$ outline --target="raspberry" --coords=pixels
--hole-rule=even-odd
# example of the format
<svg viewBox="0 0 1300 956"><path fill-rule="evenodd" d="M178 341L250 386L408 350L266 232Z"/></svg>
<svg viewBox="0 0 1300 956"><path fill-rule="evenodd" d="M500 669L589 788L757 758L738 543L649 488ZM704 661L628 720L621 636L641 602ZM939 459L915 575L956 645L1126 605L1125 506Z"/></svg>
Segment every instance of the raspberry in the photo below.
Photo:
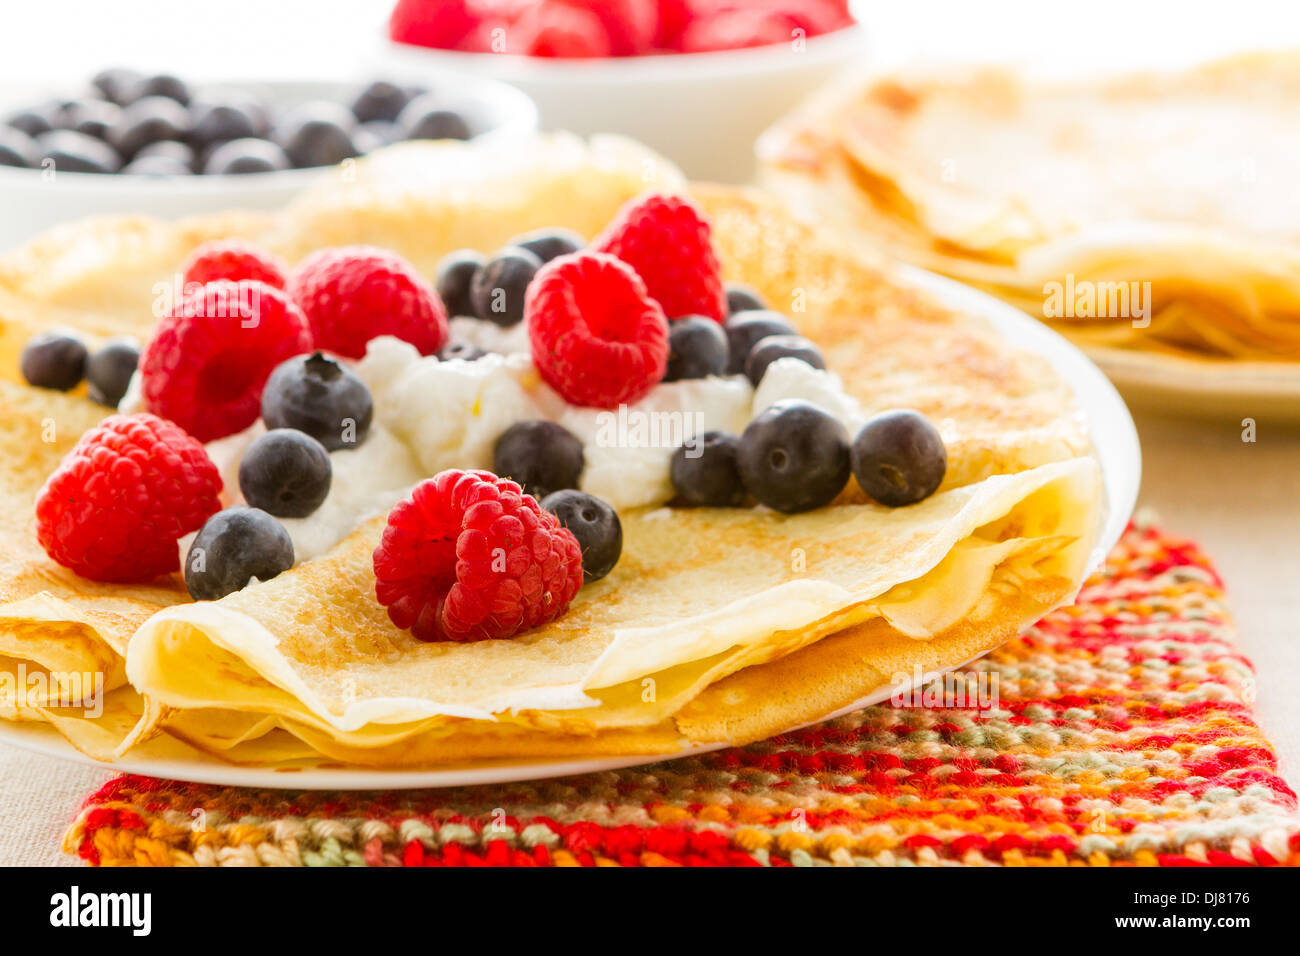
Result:
<svg viewBox="0 0 1300 956"><path fill-rule="evenodd" d="M183 269L184 284L205 284L219 279L260 281L282 290L286 284L287 264L278 257L263 251L249 243L238 239L221 239L207 242L196 248L189 257Z"/></svg>
<svg viewBox="0 0 1300 956"><path fill-rule="evenodd" d="M404 259L395 253L369 246L353 246L318 250L304 259L290 277L289 294L305 314L312 329L316 347L350 358L363 358L368 342L379 335L392 335L415 346L424 355L435 354L448 340L448 328L445 308L432 286Z"/></svg>
<svg viewBox="0 0 1300 956"><path fill-rule="evenodd" d="M576 538L514 482L483 471L447 470L418 484L409 498L393 507L373 558L377 600L386 607L393 623L422 641L470 641L506 638L551 621L565 610L581 586L583 575L580 547Z"/></svg>
<svg viewBox="0 0 1300 956"><path fill-rule="evenodd" d="M668 325L661 307L648 295L644 284L629 265L603 253L582 252L555 259L541 268L528 288L525 309L533 360L543 379L573 404L610 408L639 400L664 377L668 354Z"/></svg>
<svg viewBox="0 0 1300 956"><path fill-rule="evenodd" d="M197 529L221 507L218 497L222 484L218 471L201 444L176 425L146 412L132 415L112 415L84 434L46 481L36 498L37 537L50 558L86 578L109 582L144 582L179 569L178 538Z"/></svg>
<svg viewBox="0 0 1300 956"><path fill-rule="evenodd" d="M512 30L521 46L520 52L532 56L566 58L593 58L606 57L611 54L610 39L600 19L591 11L577 8L555 0L543 0L523 15Z"/></svg>
<svg viewBox="0 0 1300 956"><path fill-rule="evenodd" d="M705 52L767 46L791 42L799 25L796 21L783 13L770 10L746 9L720 11L695 20L683 31L679 41L681 52Z"/></svg>
<svg viewBox="0 0 1300 956"><path fill-rule="evenodd" d="M554 1L594 15L599 19L609 40L612 53L617 56L633 55L646 52L652 48L658 25L658 14L656 4L651 0L554 0Z"/></svg>
<svg viewBox="0 0 1300 956"><path fill-rule="evenodd" d="M261 282L217 280L182 297L160 321L140 360L142 391L146 409L176 423L203 443L243 430L258 419L263 384L277 364L290 357L312 350L312 337L305 317L283 292Z"/></svg>
<svg viewBox="0 0 1300 956"><path fill-rule="evenodd" d="M389 37L396 42L442 49L454 49L476 25L477 20L465 0L398 0L389 18Z"/></svg>
<svg viewBox="0 0 1300 956"><path fill-rule="evenodd" d="M710 226L688 199L674 196L653 194L629 201L600 236L591 243L591 249L613 255L632 266L639 274L651 296L660 303L666 316L673 319L692 314L704 315L720 322L727 316L726 295L721 278L719 263L711 243Z"/></svg>
<svg viewBox="0 0 1300 956"><path fill-rule="evenodd" d="M676 49L681 35L694 15L691 2L687 0L658 0L657 9L658 19L655 46L664 49Z"/></svg>

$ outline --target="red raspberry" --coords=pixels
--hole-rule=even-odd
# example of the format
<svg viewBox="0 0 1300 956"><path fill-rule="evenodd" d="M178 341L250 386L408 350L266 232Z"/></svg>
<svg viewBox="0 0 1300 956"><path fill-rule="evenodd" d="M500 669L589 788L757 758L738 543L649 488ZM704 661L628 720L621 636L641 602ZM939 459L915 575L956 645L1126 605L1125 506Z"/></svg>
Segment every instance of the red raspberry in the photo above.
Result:
<svg viewBox="0 0 1300 956"><path fill-rule="evenodd" d="M556 0L543 0L527 11L513 27L512 34L520 45L520 52L531 56L565 58L598 58L611 56L610 39L600 19L591 11L577 8Z"/></svg>
<svg viewBox="0 0 1300 956"><path fill-rule="evenodd" d="M581 551L576 537L512 481L481 471L447 470L417 485L410 498L395 505L373 556L377 600L386 607L393 623L422 641L470 641L506 638L553 620L566 609L583 582Z"/></svg>
<svg viewBox="0 0 1300 956"><path fill-rule="evenodd" d="M645 286L632 268L610 255L585 251L553 259L539 270L526 292L525 313L534 363L544 380L573 404L608 408L637 401L664 377L668 354L668 325L661 307L648 295Z"/></svg>
<svg viewBox="0 0 1300 956"><path fill-rule="evenodd" d="M603 25L613 54L617 56L633 55L649 51L653 46L658 25L658 14L656 4L651 0L555 0L555 1L595 15Z"/></svg>
<svg viewBox="0 0 1300 956"><path fill-rule="evenodd" d="M590 247L594 250L611 254L632 266L639 274L651 296L660 303L666 316L672 320L690 314L704 315L721 322L727 315L726 298L717 257L712 247L710 226L688 199L674 196L651 194L629 202Z"/></svg>
<svg viewBox="0 0 1300 956"><path fill-rule="evenodd" d="M655 41L656 47L669 50L676 49L681 35L692 18L694 14L690 0L658 0L657 9L657 31Z"/></svg>
<svg viewBox="0 0 1300 956"><path fill-rule="evenodd" d="M436 353L448 340L447 313L435 290L407 260L389 251L368 246L353 246L318 250L304 259L292 273L288 292L305 314L311 326L316 347L350 358L363 358L368 341L380 335L393 335L415 346L424 356Z"/></svg>
<svg viewBox="0 0 1300 956"><path fill-rule="evenodd" d="M145 582L179 569L178 539L199 527L221 507L218 496L223 482L202 445L176 425L146 412L132 415L112 415L84 434L47 480L36 498L37 539L51 559L88 579L110 582Z"/></svg>
<svg viewBox="0 0 1300 956"><path fill-rule="evenodd" d="M465 0L398 0L389 18L389 36L396 42L441 49L454 49L476 25L477 19Z"/></svg>
<svg viewBox="0 0 1300 956"><path fill-rule="evenodd" d="M232 434L249 427L259 416L262 389L272 370L283 360L313 349L312 336L305 317L284 292L261 282L218 280L182 297L160 321L141 358L142 393L147 410L175 422L203 443Z"/></svg>
<svg viewBox="0 0 1300 956"><path fill-rule="evenodd" d="M187 287L190 283L205 284L219 279L260 281L281 290L286 286L287 265L282 259L259 249L250 243L239 239L221 239L207 242L197 247L189 257L183 269L183 280Z"/></svg>
<svg viewBox="0 0 1300 956"><path fill-rule="evenodd" d="M774 10L752 9L734 9L719 11L696 19L686 27L680 38L679 45L682 52L706 52L768 46L792 42L799 24L789 16Z"/></svg>

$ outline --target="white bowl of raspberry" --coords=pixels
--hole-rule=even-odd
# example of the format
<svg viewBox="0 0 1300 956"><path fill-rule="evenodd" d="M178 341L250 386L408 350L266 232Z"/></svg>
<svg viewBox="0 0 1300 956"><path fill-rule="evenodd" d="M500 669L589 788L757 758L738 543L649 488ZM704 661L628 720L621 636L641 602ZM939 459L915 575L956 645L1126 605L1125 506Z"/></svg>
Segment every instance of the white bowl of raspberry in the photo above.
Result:
<svg viewBox="0 0 1300 956"><path fill-rule="evenodd" d="M170 75L145 76L125 70L104 70L78 95L48 89L6 94L0 116L0 250L59 223L93 215L136 214L176 218L234 209L273 209L282 206L308 185L346 171L350 159L399 140L450 138L502 143L520 142L534 134L538 124L537 109L525 94L508 85L445 71L421 71L418 78L385 72L382 80L363 79L353 82L189 82Z"/></svg>
<svg viewBox="0 0 1300 956"><path fill-rule="evenodd" d="M628 0L598 5L568 0L486 0L468 5L459 0L399 0L389 24L389 39L374 58L376 68L400 68L408 75L450 69L510 83L527 93L539 107L543 128L568 130L584 135L606 132L625 134L670 157L693 179L732 182L747 182L754 173L753 142L764 129L848 66L867 58L866 31L853 19L845 0L764 0L760 3L726 0ZM633 20L646 15L639 23L608 22L614 8ZM667 22L670 9L687 18L675 25ZM459 20L448 11L469 9L469 20ZM432 24L420 17L437 16Z"/></svg>

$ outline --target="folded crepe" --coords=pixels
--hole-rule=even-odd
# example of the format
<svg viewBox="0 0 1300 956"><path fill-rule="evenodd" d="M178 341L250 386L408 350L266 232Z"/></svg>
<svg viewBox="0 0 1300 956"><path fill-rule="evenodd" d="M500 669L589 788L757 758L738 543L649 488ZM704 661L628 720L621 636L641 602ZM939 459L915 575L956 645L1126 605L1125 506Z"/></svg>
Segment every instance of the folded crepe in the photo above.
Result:
<svg viewBox="0 0 1300 956"><path fill-rule="evenodd" d="M1223 368L1225 360L1269 366L1300 361L1300 200L1294 187L1294 158L1300 151L1300 55L1241 56L1176 74L1131 76L1092 83L1038 82L1002 69L984 68L896 75L830 89L767 132L760 142L764 181L798 211L902 258L986 289L1065 333L1096 356L1123 366L1138 351L1159 371Z"/></svg>
<svg viewBox="0 0 1300 956"><path fill-rule="evenodd" d="M623 511L624 555L609 577L583 588L567 612L548 625L500 642L423 643L394 627L375 598L371 559L384 519L370 518L326 554L214 602L191 602L177 577L143 587L95 585L52 563L34 542L32 504L37 489L81 431L105 413L78 392L62 395L0 380L0 427L6 453L0 468L0 682L25 686L0 717L46 721L93 756L174 754L179 746L255 766L331 761L376 766L428 766L506 758L675 753L696 744L748 742L814 720L915 674L958 665L1004 642L1076 593L1096 538L1102 505L1098 466L1071 391L1046 362L1003 341L981 317L953 311L885 266L837 250L768 201L734 189L689 187L708 218L727 277L749 283L814 339L865 411L916 407L940 427L951 463L939 493L916 505L892 510L870 502L854 483L828 508L788 517L763 509L640 508ZM91 340L126 333L149 335L151 290L171 277L197 241L241 234L293 260L321 246L364 242L392 248L429 273L444 253L465 246L491 250L531 227L565 226L593 236L627 199L643 191L688 188L671 165L624 141L555 136L505 157L462 145L406 146L359 163L348 181L324 184L281 215L242 215L175 223L119 218L64 227L0 261L1 370L12 379L21 342L38 329L71 325ZM104 699L89 700L59 675L103 674Z"/></svg>

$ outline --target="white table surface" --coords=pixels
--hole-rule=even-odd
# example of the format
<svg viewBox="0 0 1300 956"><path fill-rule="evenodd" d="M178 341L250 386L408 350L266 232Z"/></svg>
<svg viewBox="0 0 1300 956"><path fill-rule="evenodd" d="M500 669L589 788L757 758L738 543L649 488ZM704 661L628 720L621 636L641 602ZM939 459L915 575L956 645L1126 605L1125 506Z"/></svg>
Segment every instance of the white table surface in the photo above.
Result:
<svg viewBox="0 0 1300 956"><path fill-rule="evenodd" d="M1284 776L1293 787L1300 786L1300 697L1292 688L1300 666L1300 546L1300 431L1261 426L1257 443L1244 444L1237 424L1195 423L1141 412L1137 417L1146 461L1141 506L1155 507L1166 530L1198 540L1217 564L1229 588L1243 647L1258 668L1258 716L1278 750ZM227 0L219 9L157 0L49 0L8 6L0 47L0 92L14 84L73 79L112 63L178 71L191 76L314 78L363 74L373 51L355 38L375 35L392 0ZM1092 68L1139 67L1258 45L1300 47L1300 8L1265 0L1185 0L1171 20L1168 4L1110 0L1044 3L1039 0L915 0L905 4L866 4L862 10L871 30L871 57L878 62L977 56ZM59 850L59 837L82 799L111 775L105 770L39 757L0 744L0 865L75 864Z"/></svg>

